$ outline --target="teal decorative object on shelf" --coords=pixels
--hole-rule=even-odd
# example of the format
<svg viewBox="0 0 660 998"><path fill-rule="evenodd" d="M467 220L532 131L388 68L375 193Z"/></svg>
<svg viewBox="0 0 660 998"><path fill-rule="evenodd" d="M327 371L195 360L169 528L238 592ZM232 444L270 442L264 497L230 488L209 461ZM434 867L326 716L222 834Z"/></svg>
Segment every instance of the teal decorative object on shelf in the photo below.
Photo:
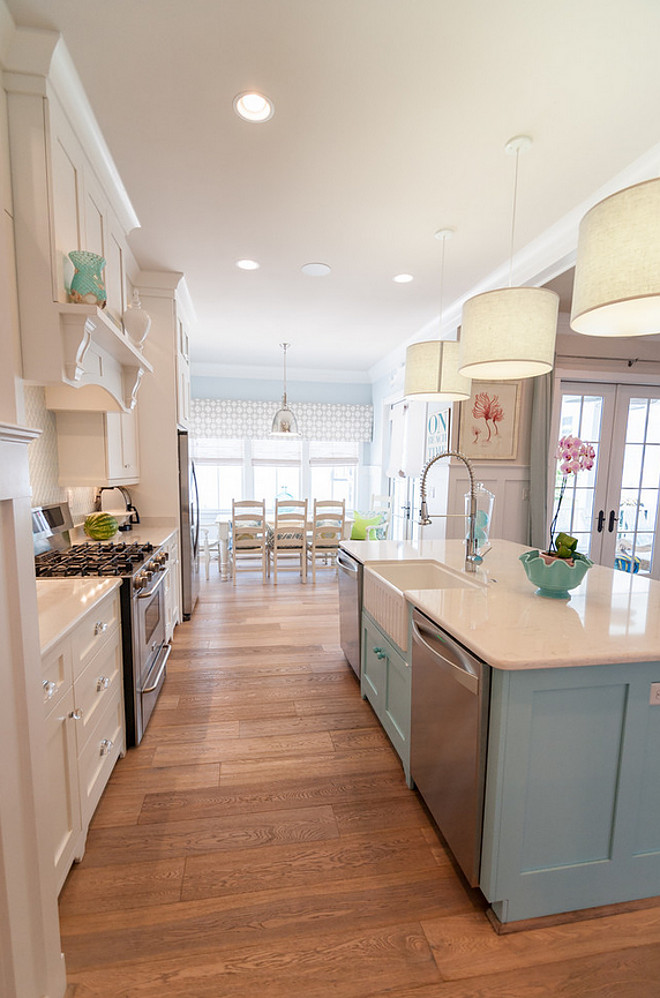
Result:
<svg viewBox="0 0 660 998"><path fill-rule="evenodd" d="M519 557L529 581L538 587L536 593L541 596L559 599L570 599L570 590L576 588L583 580L588 570L594 564L591 560L578 552L574 552L572 559L564 559L541 553L536 549L524 553Z"/></svg>
<svg viewBox="0 0 660 998"><path fill-rule="evenodd" d="M89 304L104 308L107 300L107 296L102 273L106 263L104 258L89 251L76 251L69 252L69 257L75 268L75 272L71 282L69 294L69 301L80 304Z"/></svg>

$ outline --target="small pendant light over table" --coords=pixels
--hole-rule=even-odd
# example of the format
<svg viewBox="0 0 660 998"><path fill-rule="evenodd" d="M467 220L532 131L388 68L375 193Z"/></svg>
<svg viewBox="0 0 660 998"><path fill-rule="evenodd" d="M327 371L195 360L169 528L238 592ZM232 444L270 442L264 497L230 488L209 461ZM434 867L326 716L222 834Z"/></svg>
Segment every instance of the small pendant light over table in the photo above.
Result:
<svg viewBox="0 0 660 998"><path fill-rule="evenodd" d="M283 361L284 370L283 385L283 394L281 406L276 413L273 419L270 436L300 437L296 419L287 402L286 381L286 352L290 344L282 342L281 346L284 354Z"/></svg>

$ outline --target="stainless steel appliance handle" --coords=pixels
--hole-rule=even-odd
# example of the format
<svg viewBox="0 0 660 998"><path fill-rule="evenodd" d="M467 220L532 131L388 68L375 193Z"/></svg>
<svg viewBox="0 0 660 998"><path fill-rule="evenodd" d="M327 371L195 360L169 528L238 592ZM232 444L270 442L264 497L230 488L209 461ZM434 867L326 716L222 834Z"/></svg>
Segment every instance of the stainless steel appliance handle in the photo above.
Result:
<svg viewBox="0 0 660 998"><path fill-rule="evenodd" d="M193 545L193 554L196 558L199 548L200 522L200 511L199 490L194 462L191 461L191 469L192 479L194 486L195 498L194 502L195 524L195 535Z"/></svg>
<svg viewBox="0 0 660 998"><path fill-rule="evenodd" d="M412 627L413 635L413 640L424 646L431 655L450 667L453 671L454 678L473 694L478 694L480 682L479 677L472 668L469 655L464 649L445 634L441 634L420 622L414 618Z"/></svg>
<svg viewBox="0 0 660 998"><path fill-rule="evenodd" d="M166 651L159 669L155 682L151 685L142 689L140 692L146 694L154 691L158 686L165 670L166 664L172 650L172 645L168 643L164 647Z"/></svg>
<svg viewBox="0 0 660 998"><path fill-rule="evenodd" d="M166 569L153 587L153 588L146 592L139 591L136 598L140 599L144 599L149 598L156 593L158 589L164 581L170 569Z"/></svg>
<svg viewBox="0 0 660 998"><path fill-rule="evenodd" d="M354 574L358 574L358 564L352 560L344 560L342 557L342 553L338 551L337 558L337 565L346 571Z"/></svg>

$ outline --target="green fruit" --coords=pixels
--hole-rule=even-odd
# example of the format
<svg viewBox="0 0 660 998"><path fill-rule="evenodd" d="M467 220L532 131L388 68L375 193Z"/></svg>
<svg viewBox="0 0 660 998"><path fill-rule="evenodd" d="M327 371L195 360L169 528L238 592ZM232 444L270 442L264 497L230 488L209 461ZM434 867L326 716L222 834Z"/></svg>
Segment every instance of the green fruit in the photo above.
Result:
<svg viewBox="0 0 660 998"><path fill-rule="evenodd" d="M83 527L85 534L95 540L107 540L114 536L118 529L118 521L111 515L105 512L97 512L91 514L85 519Z"/></svg>

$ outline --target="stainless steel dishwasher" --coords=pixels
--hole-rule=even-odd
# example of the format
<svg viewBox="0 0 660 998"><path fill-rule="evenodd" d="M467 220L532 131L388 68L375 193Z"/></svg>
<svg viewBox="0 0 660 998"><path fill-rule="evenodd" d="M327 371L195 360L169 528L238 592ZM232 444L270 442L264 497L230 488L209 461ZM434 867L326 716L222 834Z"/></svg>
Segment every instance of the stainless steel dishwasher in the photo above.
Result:
<svg viewBox="0 0 660 998"><path fill-rule="evenodd" d="M339 588L340 636L341 646L345 656L357 676L360 677L362 591L363 565L340 548L337 555Z"/></svg>
<svg viewBox="0 0 660 998"><path fill-rule="evenodd" d="M479 881L490 685L490 669L415 608L413 615L411 752L411 776L455 858L471 885L477 886Z"/></svg>

